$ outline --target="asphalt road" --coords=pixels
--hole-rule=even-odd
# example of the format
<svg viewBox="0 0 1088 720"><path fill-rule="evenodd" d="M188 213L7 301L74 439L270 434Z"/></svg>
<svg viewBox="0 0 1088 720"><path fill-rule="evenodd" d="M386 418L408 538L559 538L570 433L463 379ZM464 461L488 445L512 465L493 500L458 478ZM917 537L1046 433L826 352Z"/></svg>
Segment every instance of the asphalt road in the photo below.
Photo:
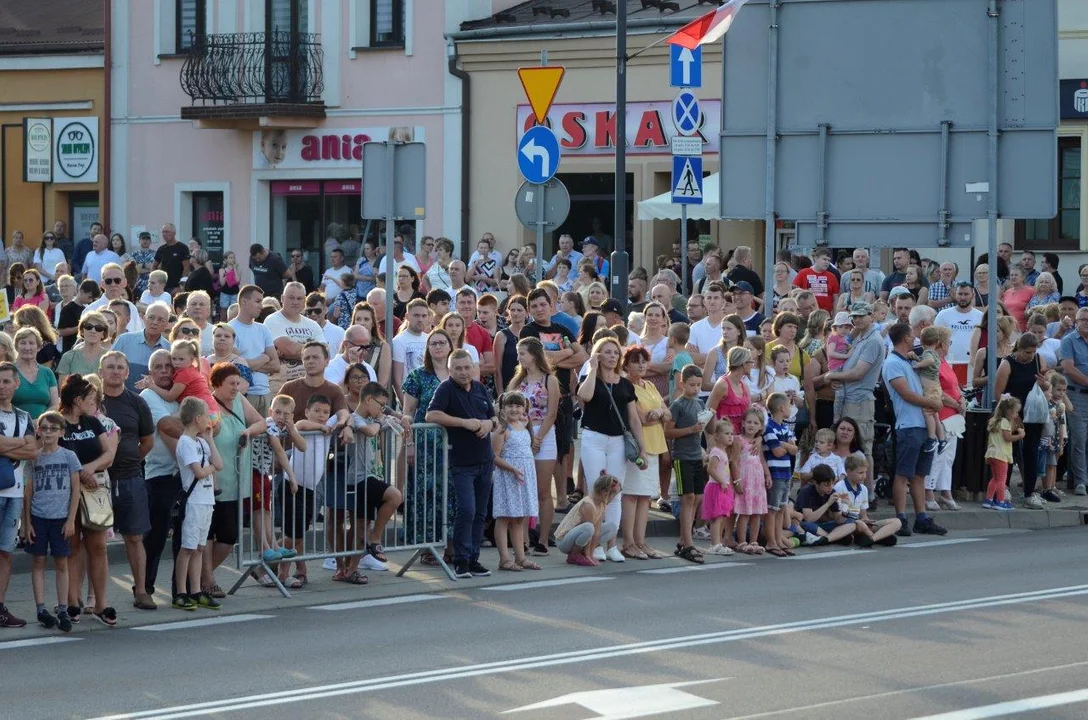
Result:
<svg viewBox="0 0 1088 720"><path fill-rule="evenodd" d="M177 613L179 623L79 634L49 645L0 643L4 718L470 718L507 717L528 720L655 717L702 718L941 718L1088 718L1088 602L1087 533L1078 529L941 539L915 538L910 546L877 550L834 549L789 560L747 557L697 568L675 562L571 570L564 579L478 588L465 581L449 592L217 617Z"/></svg>

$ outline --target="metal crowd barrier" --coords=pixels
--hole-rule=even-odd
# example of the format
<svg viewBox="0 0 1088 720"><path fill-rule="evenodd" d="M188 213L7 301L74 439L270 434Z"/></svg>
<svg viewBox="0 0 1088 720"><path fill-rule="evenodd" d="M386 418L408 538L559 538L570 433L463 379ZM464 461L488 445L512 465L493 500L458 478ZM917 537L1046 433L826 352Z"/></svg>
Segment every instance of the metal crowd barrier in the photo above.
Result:
<svg viewBox="0 0 1088 720"><path fill-rule="evenodd" d="M290 590L278 576L279 564L337 559L338 571L348 566L351 558L362 559L380 513L392 515L373 542L382 544L384 553L413 551L396 575L401 576L427 552L453 581L457 578L443 557L452 518L448 480L448 438L445 428L434 424L416 423L407 434L399 427L384 427L377 438L377 448L356 430L354 443L342 445L338 435L314 431L300 432L308 447L305 453L295 449L287 450L298 485L295 491L277 462L275 475L268 473L267 457L273 453L265 436L254 439L249 466L240 468L240 483L252 482L252 497L239 505L239 540L236 551L236 567L244 572L229 592L233 594L249 579L263 580L266 576L284 597L290 597ZM381 507L386 486L393 486L403 495L396 508ZM281 559L274 551L291 545L298 555ZM307 568L307 575L320 567Z"/></svg>

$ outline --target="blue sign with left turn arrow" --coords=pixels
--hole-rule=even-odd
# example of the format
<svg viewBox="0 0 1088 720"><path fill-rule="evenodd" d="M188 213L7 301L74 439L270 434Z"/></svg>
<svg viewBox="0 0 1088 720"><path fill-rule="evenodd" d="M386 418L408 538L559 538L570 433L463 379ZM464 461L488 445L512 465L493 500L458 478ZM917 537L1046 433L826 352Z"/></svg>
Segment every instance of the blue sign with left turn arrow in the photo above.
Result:
<svg viewBox="0 0 1088 720"><path fill-rule="evenodd" d="M531 128L525 132L518 145L517 158L519 170L528 183L543 184L549 181L556 173L561 156L561 150L559 142L554 132L546 126L539 125Z"/></svg>

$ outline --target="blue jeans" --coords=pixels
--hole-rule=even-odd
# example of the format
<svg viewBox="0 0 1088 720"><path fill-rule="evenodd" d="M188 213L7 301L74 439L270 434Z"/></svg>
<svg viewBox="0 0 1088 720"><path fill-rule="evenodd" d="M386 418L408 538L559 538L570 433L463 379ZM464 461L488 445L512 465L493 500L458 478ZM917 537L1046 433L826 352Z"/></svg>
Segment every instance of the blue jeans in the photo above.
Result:
<svg viewBox="0 0 1088 720"><path fill-rule="evenodd" d="M456 500L456 511L454 519L454 547L455 563L470 562L478 560L484 532L488 505L492 489L493 461L475 465L451 467L450 475Z"/></svg>
<svg viewBox="0 0 1088 720"><path fill-rule="evenodd" d="M9 553L14 552L17 543L19 522L22 516L23 504L23 497L0 497L0 552Z"/></svg>

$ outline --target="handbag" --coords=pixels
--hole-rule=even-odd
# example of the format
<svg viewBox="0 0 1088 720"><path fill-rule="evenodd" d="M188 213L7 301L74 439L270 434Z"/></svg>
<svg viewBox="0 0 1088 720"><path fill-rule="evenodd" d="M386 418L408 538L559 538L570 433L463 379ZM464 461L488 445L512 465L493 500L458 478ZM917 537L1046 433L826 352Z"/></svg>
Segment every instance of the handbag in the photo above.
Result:
<svg viewBox="0 0 1088 720"><path fill-rule="evenodd" d="M612 394L611 388L606 384L606 391L610 399L611 404L615 413L621 424L623 436L625 458L634 464L642 455L642 450L638 441L630 431L625 420L616 403Z"/></svg>
<svg viewBox="0 0 1088 720"><path fill-rule="evenodd" d="M80 513L81 525L85 530L98 531L104 531L112 528L114 521L114 516L107 471L95 472L97 487L93 489L81 487L80 504Z"/></svg>
<svg viewBox="0 0 1088 720"><path fill-rule="evenodd" d="M0 490L7 490L12 488L16 485L15 470L18 466L20 461L14 461L5 456L0 456ZM12 436L16 438L20 437L20 433L19 423L22 411L15 409L15 423L14 432Z"/></svg>

